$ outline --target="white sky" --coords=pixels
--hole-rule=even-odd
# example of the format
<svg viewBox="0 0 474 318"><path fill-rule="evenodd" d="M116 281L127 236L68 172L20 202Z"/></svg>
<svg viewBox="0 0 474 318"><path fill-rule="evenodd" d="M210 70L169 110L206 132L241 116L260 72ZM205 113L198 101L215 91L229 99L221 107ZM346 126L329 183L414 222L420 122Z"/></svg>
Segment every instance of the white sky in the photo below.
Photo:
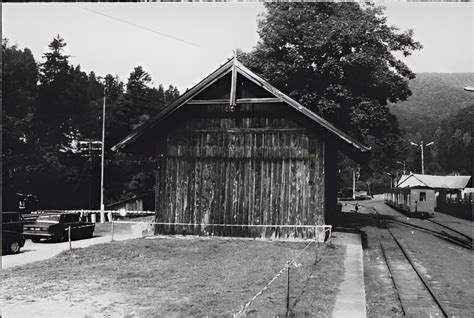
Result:
<svg viewBox="0 0 474 318"><path fill-rule="evenodd" d="M108 73L117 75L125 82L135 66L141 65L152 77L155 84L174 85L182 92L196 83L231 57L233 49L240 48L249 52L257 42L257 15L265 10L262 3L228 3L22 3L18 4L6 3L2 4L2 37L8 38L11 44L17 44L19 48L29 47L37 61L42 61L41 55L48 50L47 46L58 32L67 41L66 54L71 55L71 64L80 65L83 71L93 71L102 77ZM384 4L389 24L398 26L402 30L410 28L415 32L414 38L423 44L424 49L404 60L414 72L474 72L474 48L473 37L474 3L425 3L389 2ZM135 24L156 32L148 31L130 24ZM160 32L183 41L164 36ZM117 20L131 22L126 24Z"/></svg>

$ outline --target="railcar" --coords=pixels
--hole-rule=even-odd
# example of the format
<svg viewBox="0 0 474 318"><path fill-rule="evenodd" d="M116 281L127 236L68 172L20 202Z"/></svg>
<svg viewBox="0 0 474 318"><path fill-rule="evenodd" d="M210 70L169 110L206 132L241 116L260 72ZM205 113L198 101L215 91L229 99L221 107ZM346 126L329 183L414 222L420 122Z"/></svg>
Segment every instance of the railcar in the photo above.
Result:
<svg viewBox="0 0 474 318"><path fill-rule="evenodd" d="M434 211L436 206L436 194L434 189L423 187L409 187L405 188L394 188L385 194L385 200L386 204L399 210L412 217L426 217L434 215Z"/></svg>

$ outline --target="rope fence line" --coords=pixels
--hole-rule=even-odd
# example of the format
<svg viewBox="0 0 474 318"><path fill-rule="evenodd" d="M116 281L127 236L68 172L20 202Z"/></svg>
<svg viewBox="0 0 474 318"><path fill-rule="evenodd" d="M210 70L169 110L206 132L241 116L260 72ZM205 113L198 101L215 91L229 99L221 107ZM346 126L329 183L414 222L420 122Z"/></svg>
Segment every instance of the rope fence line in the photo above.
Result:
<svg viewBox="0 0 474 318"><path fill-rule="evenodd" d="M287 270L289 271L289 267L292 266L298 267L299 266L296 261L309 246L315 242L315 240L311 240L295 257L291 258L275 276L257 293L246 303L245 303L239 311L235 314L232 316L237 318L240 317L244 317L246 312L247 308L251 306L253 302L267 290L271 284ZM288 282L288 291L289 289L289 280Z"/></svg>
<svg viewBox="0 0 474 318"><path fill-rule="evenodd" d="M123 223L136 224L138 223L154 225L172 226L211 227L229 227L252 228L283 228L306 229L315 229L314 235L317 236L316 230L319 228L324 228L324 232L325 238L327 233L329 233L328 238L329 240L332 235L332 225L298 225L276 224L269 225L249 224L220 224L198 223L161 222L139 221L118 221L113 219L109 222L116 223ZM32 211L31 214L40 214L52 212L77 213L83 216L90 214L99 214L101 210L63 210L59 211L47 210ZM155 211L126 211L108 210L104 210L104 214L121 215L119 216L136 215L155 215Z"/></svg>

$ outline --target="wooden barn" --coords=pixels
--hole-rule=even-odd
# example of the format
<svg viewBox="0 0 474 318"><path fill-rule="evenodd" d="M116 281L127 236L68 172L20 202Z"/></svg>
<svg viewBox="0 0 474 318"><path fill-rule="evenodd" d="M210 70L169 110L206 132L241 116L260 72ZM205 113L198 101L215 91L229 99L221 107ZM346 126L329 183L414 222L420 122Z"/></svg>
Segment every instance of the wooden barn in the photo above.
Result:
<svg viewBox="0 0 474 318"><path fill-rule="evenodd" d="M339 149L358 162L368 159L370 148L353 139L302 105L278 90L233 58L183 94L156 116L138 128L111 149L115 150L153 154L158 158L155 201L156 221L164 224L156 227L159 233L247 236L310 237L315 229L310 226L326 224L337 208L336 189L336 154Z"/></svg>

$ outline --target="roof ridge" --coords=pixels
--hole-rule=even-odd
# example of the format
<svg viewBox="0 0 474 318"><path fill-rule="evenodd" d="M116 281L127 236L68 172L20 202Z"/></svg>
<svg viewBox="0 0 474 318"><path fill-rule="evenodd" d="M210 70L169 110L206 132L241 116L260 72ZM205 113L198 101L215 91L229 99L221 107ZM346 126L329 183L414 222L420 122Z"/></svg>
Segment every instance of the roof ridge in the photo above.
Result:
<svg viewBox="0 0 474 318"><path fill-rule="evenodd" d="M151 128L174 112L189 101L200 92L210 86L229 72L235 67L236 71L240 74L256 84L261 86L270 93L281 99L287 104L315 122L326 130L340 138L343 142L347 143L362 153L372 150L371 148L363 144L347 134L326 120L276 88L240 62L235 55L226 62L191 88L187 90L155 116L137 128L125 138L112 147L112 151L116 151L123 148L143 134L146 129Z"/></svg>

